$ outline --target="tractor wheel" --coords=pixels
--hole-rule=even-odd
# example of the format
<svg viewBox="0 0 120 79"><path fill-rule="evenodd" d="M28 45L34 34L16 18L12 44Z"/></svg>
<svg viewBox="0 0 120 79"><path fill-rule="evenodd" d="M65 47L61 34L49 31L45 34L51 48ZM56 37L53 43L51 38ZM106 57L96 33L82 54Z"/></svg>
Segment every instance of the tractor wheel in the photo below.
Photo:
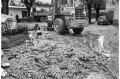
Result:
<svg viewBox="0 0 120 79"><path fill-rule="evenodd" d="M59 18L55 19L55 20L53 24L53 27L54 31L60 34L63 34L65 29L64 21L62 19Z"/></svg>
<svg viewBox="0 0 120 79"><path fill-rule="evenodd" d="M75 32L73 33L77 34L81 34L81 32L82 32L84 28L77 28L72 30Z"/></svg>

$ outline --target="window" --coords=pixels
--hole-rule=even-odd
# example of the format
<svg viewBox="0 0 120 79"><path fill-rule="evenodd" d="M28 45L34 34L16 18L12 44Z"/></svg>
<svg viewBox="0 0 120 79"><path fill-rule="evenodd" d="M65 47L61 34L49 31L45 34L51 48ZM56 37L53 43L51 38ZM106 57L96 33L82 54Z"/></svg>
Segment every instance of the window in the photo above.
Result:
<svg viewBox="0 0 120 79"><path fill-rule="evenodd" d="M33 12L36 12L36 9L34 7Z"/></svg>
<svg viewBox="0 0 120 79"><path fill-rule="evenodd" d="M115 0L112 0L112 5L115 5Z"/></svg>
<svg viewBox="0 0 120 79"><path fill-rule="evenodd" d="M28 12L26 11L22 11L22 18L26 18L28 16Z"/></svg>
<svg viewBox="0 0 120 79"><path fill-rule="evenodd" d="M110 5L115 5L115 0L111 0L110 3Z"/></svg>

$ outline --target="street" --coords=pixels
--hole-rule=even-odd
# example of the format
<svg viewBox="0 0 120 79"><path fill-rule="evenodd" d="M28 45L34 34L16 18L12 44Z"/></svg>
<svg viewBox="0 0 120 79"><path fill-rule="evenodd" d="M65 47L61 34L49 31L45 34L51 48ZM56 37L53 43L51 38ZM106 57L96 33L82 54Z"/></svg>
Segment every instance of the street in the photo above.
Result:
<svg viewBox="0 0 120 79"><path fill-rule="evenodd" d="M68 32L65 33L67 34L61 35L53 31L41 31L37 32L42 34L40 35L35 35L38 33L35 31L30 31L32 35L30 39L30 41L25 39L23 43L19 45L4 50L4 55L2 58L2 62L9 63L11 67L5 69L8 73L8 75L1 79L117 79L118 77L119 66L118 63L119 54L118 49L118 40L118 27L116 26L110 25L106 26L102 25L99 26L95 24L92 24L84 28L84 30L81 35L79 34L71 34ZM102 52L99 51L99 46L97 46L99 36L104 36L104 48Z"/></svg>

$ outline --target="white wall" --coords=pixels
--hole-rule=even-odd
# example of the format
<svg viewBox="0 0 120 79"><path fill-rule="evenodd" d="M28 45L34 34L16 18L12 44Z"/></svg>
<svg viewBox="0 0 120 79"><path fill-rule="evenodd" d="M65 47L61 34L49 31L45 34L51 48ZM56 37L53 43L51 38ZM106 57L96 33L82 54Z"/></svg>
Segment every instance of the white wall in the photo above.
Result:
<svg viewBox="0 0 120 79"><path fill-rule="evenodd" d="M113 24L119 24L119 2L117 2L115 8L114 13L114 17Z"/></svg>
<svg viewBox="0 0 120 79"><path fill-rule="evenodd" d="M114 13L114 19L115 19L119 20L119 3L120 2L116 3Z"/></svg>
<svg viewBox="0 0 120 79"><path fill-rule="evenodd" d="M27 11L26 8L9 8L9 15L13 15L11 16L16 17L16 15L18 15L20 19L21 17L22 19L22 11Z"/></svg>
<svg viewBox="0 0 120 79"><path fill-rule="evenodd" d="M119 22L119 17L118 16L119 16L119 1L118 0L107 0L107 3L106 3L106 11L114 11L114 18L113 18L113 24L116 24L116 22ZM112 4L112 1L114 1L115 2L115 5ZM119 24L117 23L117 24Z"/></svg>
<svg viewBox="0 0 120 79"><path fill-rule="evenodd" d="M115 2L115 0L107 0L106 5L106 11L112 11L110 10L114 11L115 10L115 6L117 5L111 4Z"/></svg>

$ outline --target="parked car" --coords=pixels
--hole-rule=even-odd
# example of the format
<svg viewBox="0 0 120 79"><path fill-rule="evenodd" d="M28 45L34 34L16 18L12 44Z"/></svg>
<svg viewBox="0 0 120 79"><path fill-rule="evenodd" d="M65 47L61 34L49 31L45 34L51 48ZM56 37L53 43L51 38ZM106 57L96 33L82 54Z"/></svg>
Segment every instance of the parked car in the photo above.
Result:
<svg viewBox="0 0 120 79"><path fill-rule="evenodd" d="M102 25L101 24L105 25L109 24L108 20L107 20L106 16L100 16L97 21L98 25Z"/></svg>

